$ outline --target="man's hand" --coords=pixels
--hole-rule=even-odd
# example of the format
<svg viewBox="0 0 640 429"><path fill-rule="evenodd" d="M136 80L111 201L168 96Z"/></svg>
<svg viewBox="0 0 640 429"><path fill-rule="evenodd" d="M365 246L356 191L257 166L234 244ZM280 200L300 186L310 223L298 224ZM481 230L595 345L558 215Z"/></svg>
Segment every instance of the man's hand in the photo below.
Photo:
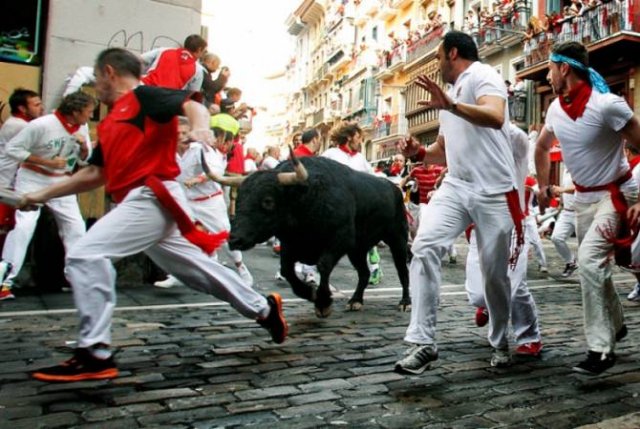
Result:
<svg viewBox="0 0 640 429"><path fill-rule="evenodd" d="M417 153L421 146L419 142L413 137L408 135L396 143L396 147L398 151L402 153L402 155L408 158L413 156Z"/></svg>
<svg viewBox="0 0 640 429"><path fill-rule="evenodd" d="M21 199L17 205L16 208L23 211L33 211L38 209L42 204L46 202L46 200L42 194L43 193L36 191L38 192L29 193L22 195Z"/></svg>
<svg viewBox="0 0 640 429"><path fill-rule="evenodd" d="M191 188L207 180L204 176L198 176L185 180L183 183L184 187Z"/></svg>
<svg viewBox="0 0 640 429"><path fill-rule="evenodd" d="M221 75L225 77L225 78L229 78L230 76L230 71L228 67L224 66L221 68L220 75Z"/></svg>
<svg viewBox="0 0 640 429"><path fill-rule="evenodd" d="M537 193L537 200L540 207L540 213L543 214L545 209L549 206L551 194L551 190L552 189L547 186L542 186Z"/></svg>
<svg viewBox="0 0 640 429"><path fill-rule="evenodd" d="M48 160L46 166L50 168L57 169L63 169L66 167L67 163L67 159L63 157L57 156L51 160Z"/></svg>
<svg viewBox="0 0 640 429"><path fill-rule="evenodd" d="M431 96L431 101L422 100L417 102L418 105L424 106L428 108L441 109L449 110L453 104L453 100L439 87L437 83L429 78L425 75L419 75L416 80L416 84L428 92Z"/></svg>
<svg viewBox="0 0 640 429"><path fill-rule="evenodd" d="M640 222L640 202L639 202L628 208L627 215L629 222L630 226L635 227L637 227Z"/></svg>

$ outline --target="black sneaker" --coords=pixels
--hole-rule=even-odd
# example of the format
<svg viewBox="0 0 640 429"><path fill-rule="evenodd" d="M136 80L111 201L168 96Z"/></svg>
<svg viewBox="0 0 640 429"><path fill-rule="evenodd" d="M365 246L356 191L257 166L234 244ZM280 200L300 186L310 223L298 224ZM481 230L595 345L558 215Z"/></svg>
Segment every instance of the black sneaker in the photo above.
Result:
<svg viewBox="0 0 640 429"><path fill-rule="evenodd" d="M401 373L420 374L430 367L430 363L438 359L438 352L434 345L415 345L406 351L404 358L396 362L395 369L394 367L395 372Z"/></svg>
<svg viewBox="0 0 640 429"><path fill-rule="evenodd" d="M567 263L563 272L560 277L566 278L570 276L578 269L578 265L574 262L570 262L572 263Z"/></svg>
<svg viewBox="0 0 640 429"><path fill-rule="evenodd" d="M623 340L628 334L628 329L626 325L627 324L623 324L620 329L616 334L616 342L619 342Z"/></svg>
<svg viewBox="0 0 640 429"><path fill-rule="evenodd" d="M59 365L41 369L33 372L32 377L38 380L50 382L72 382L90 380L112 379L118 376L118 371L113 356L106 359L99 359L93 356L89 350L85 348L76 348L73 357Z"/></svg>
<svg viewBox="0 0 640 429"><path fill-rule="evenodd" d="M603 353L588 351L588 358L571 369L576 372L588 375L597 375L614 366L616 359L615 354L611 353L607 355Z"/></svg>
<svg viewBox="0 0 640 429"><path fill-rule="evenodd" d="M288 332L288 325L285 319L282 308L282 297L277 293L273 293L267 297L267 300L271 309L269 315L264 319L258 321L258 323L269 331L274 342L278 344L285 342Z"/></svg>

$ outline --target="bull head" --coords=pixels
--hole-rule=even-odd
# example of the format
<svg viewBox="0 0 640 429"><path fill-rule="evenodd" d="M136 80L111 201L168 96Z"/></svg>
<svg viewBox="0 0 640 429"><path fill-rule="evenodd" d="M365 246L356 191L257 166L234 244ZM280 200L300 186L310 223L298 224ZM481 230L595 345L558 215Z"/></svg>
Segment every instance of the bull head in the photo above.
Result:
<svg viewBox="0 0 640 429"><path fill-rule="evenodd" d="M201 151L201 160L200 158L202 168L206 176L210 179L224 186L238 186L244 181L246 177L240 177L220 176L213 172L211 170L209 167L205 157L205 150Z"/></svg>
<svg viewBox="0 0 640 429"><path fill-rule="evenodd" d="M304 166L295 155L294 152L293 147L289 146L290 150L290 155L291 161L294 167L294 172L278 173L277 177L280 184L285 185L285 186L298 184L305 183L308 177L308 172Z"/></svg>

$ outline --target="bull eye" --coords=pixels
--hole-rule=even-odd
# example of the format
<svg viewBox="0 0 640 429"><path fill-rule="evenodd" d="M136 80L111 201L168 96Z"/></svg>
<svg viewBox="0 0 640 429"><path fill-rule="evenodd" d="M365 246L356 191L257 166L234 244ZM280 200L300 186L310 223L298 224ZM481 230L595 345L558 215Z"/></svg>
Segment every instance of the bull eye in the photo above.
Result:
<svg viewBox="0 0 640 429"><path fill-rule="evenodd" d="M262 208L268 211L273 211L275 208L275 201L273 197L269 196L266 196L262 201Z"/></svg>

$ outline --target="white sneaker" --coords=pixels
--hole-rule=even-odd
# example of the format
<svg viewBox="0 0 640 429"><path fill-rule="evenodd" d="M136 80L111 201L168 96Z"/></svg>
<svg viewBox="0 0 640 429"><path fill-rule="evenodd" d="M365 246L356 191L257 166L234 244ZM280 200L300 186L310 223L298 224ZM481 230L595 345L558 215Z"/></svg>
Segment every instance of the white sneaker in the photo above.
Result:
<svg viewBox="0 0 640 429"><path fill-rule="evenodd" d="M281 274L279 270L278 270L275 275L275 280L280 281L286 281L286 280Z"/></svg>
<svg viewBox="0 0 640 429"><path fill-rule="evenodd" d="M640 283L636 283L632 291L628 294L627 298L629 301L633 301L635 302L640 301Z"/></svg>
<svg viewBox="0 0 640 429"><path fill-rule="evenodd" d="M503 350L501 349L494 349L491 358L490 363L491 367L502 368L509 367L512 363L511 356L508 349Z"/></svg>
<svg viewBox="0 0 640 429"><path fill-rule="evenodd" d="M168 275L167 279L166 279L162 281L158 281L154 282L154 286L167 289L176 286L184 286L184 283L183 283L172 275Z"/></svg>
<svg viewBox="0 0 640 429"><path fill-rule="evenodd" d="M539 265L539 272L542 273L548 273L548 267L543 265Z"/></svg>
<svg viewBox="0 0 640 429"><path fill-rule="evenodd" d="M246 265L242 262L240 266L236 266L236 269L238 273L247 286L252 287L254 283L254 280Z"/></svg>

